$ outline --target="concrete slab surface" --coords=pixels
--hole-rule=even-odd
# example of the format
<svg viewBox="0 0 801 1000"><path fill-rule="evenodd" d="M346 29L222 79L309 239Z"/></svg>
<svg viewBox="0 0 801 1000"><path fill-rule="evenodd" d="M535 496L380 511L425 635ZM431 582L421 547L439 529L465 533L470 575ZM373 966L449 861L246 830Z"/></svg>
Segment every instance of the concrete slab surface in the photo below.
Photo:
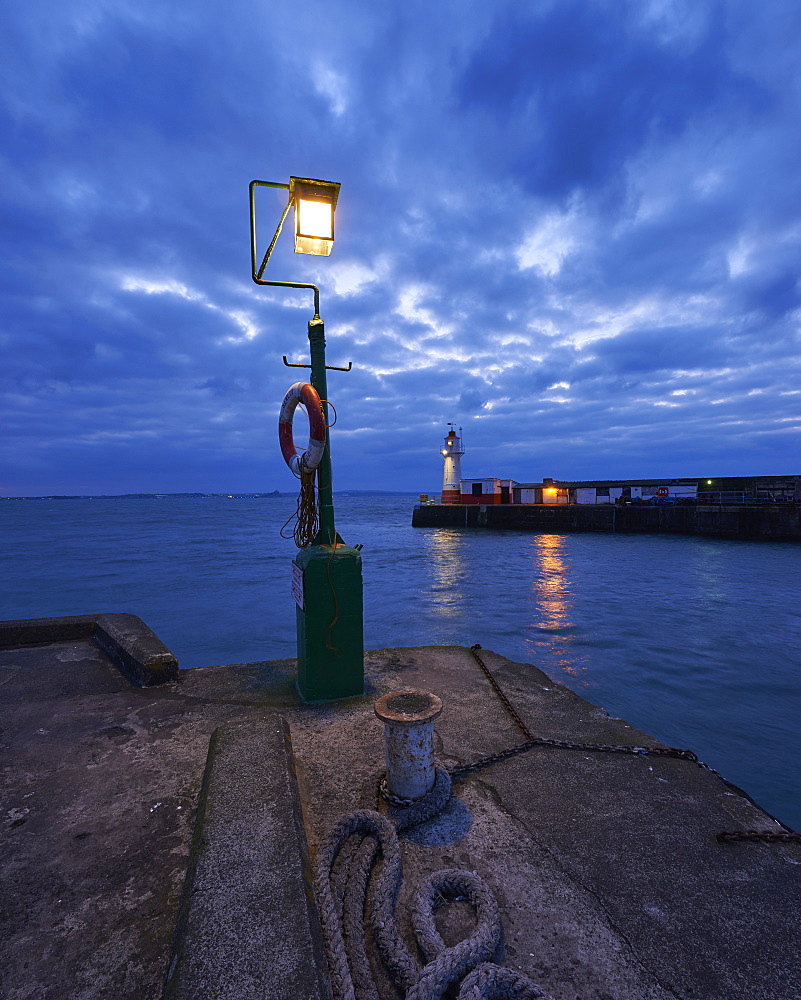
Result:
<svg viewBox="0 0 801 1000"><path fill-rule="evenodd" d="M344 811L375 801L375 782L382 768L382 727L371 709L377 696L405 686L429 690L441 696L445 709L436 724L437 755L446 765L464 762L521 741L521 736L464 647L425 647L374 651L366 655L367 695L323 707L300 705L294 690L294 661L218 666L179 672L179 684L132 688L98 647L84 640L0 650L0 995L9 1000L159 997L168 967L211 734L229 725L245 740L277 710L289 723L310 852ZM405 882L400 909L421 876L440 867L465 867L486 877L501 902L506 938L506 964L524 971L557 1000L731 1000L800 1000L801 844L717 843L721 829L777 829L775 821L722 780L686 761L539 749L460 781L445 813L402 838ZM484 650L483 656L533 732L547 737L656 746L655 741L553 682L530 664L517 664ZM443 934L458 935L466 922L458 906L443 914ZM220 788L241 788L242 771L220 766ZM274 801L275 822L286 822L287 802ZM246 818L254 812L246 797L233 796Z"/></svg>
<svg viewBox="0 0 801 1000"><path fill-rule="evenodd" d="M165 989L165 1000L195 1000L204 996L220 1000L330 1000L331 995L319 921L312 898L311 875L302 816L296 786L288 729L281 715L271 712L219 726L212 737L179 925Z"/></svg>
<svg viewBox="0 0 801 1000"><path fill-rule="evenodd" d="M438 868L455 866L477 871L490 882L502 906L506 936L506 964L526 973L558 1000L632 1000L674 998L799 1000L801 940L797 916L801 909L801 844L717 843L715 834L728 829L779 830L774 820L723 780L687 761L542 748L478 773L456 786L456 799L446 816L414 831L404 842L405 901L421 877ZM446 707L435 725L439 758L448 765L468 761L521 741L519 733L466 650L458 647L381 650L367 657L376 688L413 687L438 693ZM301 718L289 712L312 850L339 813L362 804L381 765L381 726L356 705L308 709ZM531 730L538 735L575 741L650 746L661 744L552 681L536 668L483 651L483 656Z"/></svg>
<svg viewBox="0 0 801 1000"><path fill-rule="evenodd" d="M86 640L0 651L0 996L11 1000L115 996L125 1000L160 995L178 900L182 888L192 822L212 726L185 724L185 707L176 692L132 687L102 651Z"/></svg>

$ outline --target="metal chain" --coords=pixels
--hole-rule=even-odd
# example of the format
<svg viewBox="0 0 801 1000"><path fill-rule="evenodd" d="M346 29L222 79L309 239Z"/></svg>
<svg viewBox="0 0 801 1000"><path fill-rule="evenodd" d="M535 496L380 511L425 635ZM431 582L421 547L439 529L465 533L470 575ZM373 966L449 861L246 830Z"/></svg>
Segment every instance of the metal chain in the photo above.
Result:
<svg viewBox="0 0 801 1000"><path fill-rule="evenodd" d="M789 831L776 832L748 830L750 831L735 831L719 833L716 838L718 842L747 841L757 842L761 841L770 842L788 842L801 843L801 834Z"/></svg>
<svg viewBox="0 0 801 1000"><path fill-rule="evenodd" d="M511 703L480 656L478 652L482 647L477 643L470 647L470 651L479 666L495 692L511 717L524 736L529 740L534 737Z"/></svg>
<svg viewBox="0 0 801 1000"><path fill-rule="evenodd" d="M505 760L521 755L537 747L547 747L583 751L620 753L639 756L663 756L686 760L726 781L718 771L700 760L692 750L668 747L642 747L578 742L534 737L484 662L478 652L482 648L480 644L475 644L469 648L471 653L511 718L527 738L524 742L467 763L447 768L452 780L457 781L466 776ZM801 834L786 829L782 832L764 831L723 831L715 838L722 843L737 841L770 842L801 842Z"/></svg>
<svg viewBox="0 0 801 1000"><path fill-rule="evenodd" d="M642 756L666 756L689 760L711 771L712 769L702 763L692 751L675 748L650 748L625 745L614 745L594 743L585 743L544 738L532 738L524 742L495 753L449 769L450 776L455 780L504 760L523 754L537 747L548 747L584 751L613 752Z"/></svg>
<svg viewBox="0 0 801 1000"><path fill-rule="evenodd" d="M381 797L386 801L394 805L405 807L415 804L418 800L416 799L399 796L391 792L387 783L386 776L381 776L378 786L378 790Z"/></svg>
<svg viewBox="0 0 801 1000"><path fill-rule="evenodd" d="M719 776L717 771L699 760L696 754L690 750L668 747L657 747L651 748L593 743L585 743L534 737L479 654L481 644L474 644L470 649L471 653L512 719L527 738L525 742L451 770L452 775L464 775L526 752L538 746L543 746L584 751L599 751L624 753L642 756L651 755L686 759Z"/></svg>

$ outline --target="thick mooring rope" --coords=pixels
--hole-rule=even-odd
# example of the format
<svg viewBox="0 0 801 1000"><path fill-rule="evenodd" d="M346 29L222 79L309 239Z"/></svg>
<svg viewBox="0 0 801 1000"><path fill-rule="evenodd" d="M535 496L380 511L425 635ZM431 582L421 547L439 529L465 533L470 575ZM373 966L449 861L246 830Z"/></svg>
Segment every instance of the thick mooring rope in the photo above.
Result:
<svg viewBox="0 0 801 1000"><path fill-rule="evenodd" d="M438 767L433 790L411 807L390 807L390 817L373 810L357 810L341 818L323 842L315 864L315 890L320 911L335 1000L378 1000L379 996L367 955L367 933L371 931L378 952L393 981L404 991L405 1000L439 1000L451 984L461 982L458 1000L549 1000L537 986L526 977L496 964L502 949L502 926L499 908L490 888L477 874L457 869L444 869L427 876L416 889L411 909L412 924L424 964L408 949L397 928L395 911L403 874L397 833L435 816L449 800L451 788L450 776ZM446 946L435 925L434 912L447 901L458 898L468 900L475 912L477 925L472 935L451 948Z"/></svg>

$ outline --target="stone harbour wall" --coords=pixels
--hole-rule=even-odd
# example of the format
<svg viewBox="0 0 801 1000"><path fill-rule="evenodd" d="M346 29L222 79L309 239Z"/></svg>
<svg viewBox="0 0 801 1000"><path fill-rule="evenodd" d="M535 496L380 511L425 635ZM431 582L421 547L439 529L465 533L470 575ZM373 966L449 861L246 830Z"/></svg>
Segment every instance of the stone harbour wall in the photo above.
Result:
<svg viewBox="0 0 801 1000"><path fill-rule="evenodd" d="M772 540L801 540L801 512L797 503L757 506L679 505L535 505L521 504L499 505L416 505L412 517L412 527L457 527L526 530L541 533L562 533L578 531L636 533L669 533Z"/></svg>

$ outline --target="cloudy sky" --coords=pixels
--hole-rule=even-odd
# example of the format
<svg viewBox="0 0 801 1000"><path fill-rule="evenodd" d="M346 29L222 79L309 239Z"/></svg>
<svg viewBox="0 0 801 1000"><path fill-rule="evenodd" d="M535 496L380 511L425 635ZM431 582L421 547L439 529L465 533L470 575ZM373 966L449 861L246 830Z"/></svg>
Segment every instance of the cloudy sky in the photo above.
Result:
<svg viewBox="0 0 801 1000"><path fill-rule="evenodd" d="M800 247L801 243L801 8L796 0L406 0L398 2L206 0L184 5L156 0L29 0L4 6L0 36L0 207L3 223L0 492L4 495L194 491L293 491L295 484L277 449L276 414L285 390L300 374L280 360L306 361L310 293L259 288L250 281L247 193L251 178L287 182L291 174L341 181L336 243L331 258L297 256L285 231L265 277L319 283L330 365L354 364L351 373L329 373L329 394L339 414L332 436L335 487L436 492L442 482L439 449L448 420L464 427L463 474L518 479L801 473ZM282 211L283 194L265 190L259 204L261 235L268 239Z"/></svg>

